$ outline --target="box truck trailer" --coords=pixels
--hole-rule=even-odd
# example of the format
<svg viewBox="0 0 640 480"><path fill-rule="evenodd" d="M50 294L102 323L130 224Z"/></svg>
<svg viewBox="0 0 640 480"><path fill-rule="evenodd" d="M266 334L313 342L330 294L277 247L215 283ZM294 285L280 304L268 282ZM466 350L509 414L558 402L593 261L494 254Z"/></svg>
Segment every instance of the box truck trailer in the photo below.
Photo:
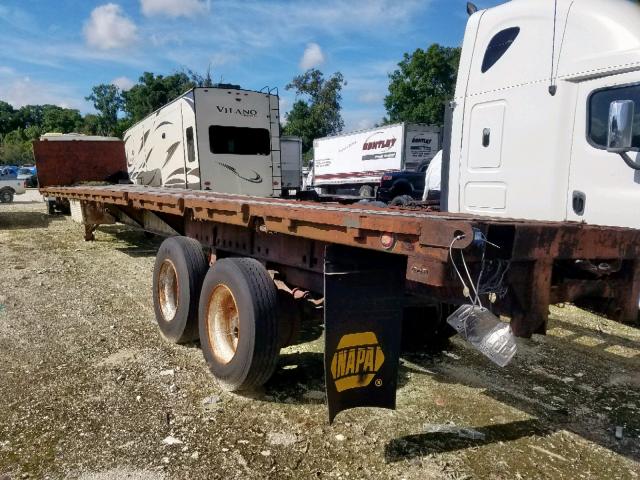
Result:
<svg viewBox="0 0 640 480"><path fill-rule="evenodd" d="M281 152L282 189L287 196L293 195L302 188L302 141L299 137L291 136L284 136L280 138Z"/></svg>
<svg viewBox="0 0 640 480"><path fill-rule="evenodd" d="M311 181L307 180L307 184L322 193L330 194L345 193L356 193L364 197L372 197L383 173L390 171L415 170L425 167L439 149L440 128L422 124L400 123L313 140L314 156Z"/></svg>
<svg viewBox="0 0 640 480"><path fill-rule="evenodd" d="M415 208L381 208L364 204L350 206L177 189L138 186L43 187L44 194L76 200L81 204L87 239L98 224L122 222L148 227L164 225L171 236L159 249L153 275L153 301L159 330L169 341L184 342L199 336L205 360L222 387L240 391L263 384L276 368L280 348L294 341L300 323L316 312L323 312L326 387L330 416L352 406L395 406L401 331L407 318L418 320L409 335L433 340L448 334L446 319L452 308L479 299L494 313L511 317L510 327L519 337L545 333L550 304L568 302L598 305L607 316L637 325L640 288L640 218L634 211L638 195L637 152L640 148L637 96L640 74L640 5L624 0L517 0L471 15L464 40L454 108L449 114L443 142L442 211Z"/></svg>
<svg viewBox="0 0 640 480"><path fill-rule="evenodd" d="M281 170L278 96L267 91L258 92L233 88L194 88L151 114L124 132L125 149L129 174L133 183L146 186L212 190L224 193L234 193L267 197L279 197L281 193Z"/></svg>

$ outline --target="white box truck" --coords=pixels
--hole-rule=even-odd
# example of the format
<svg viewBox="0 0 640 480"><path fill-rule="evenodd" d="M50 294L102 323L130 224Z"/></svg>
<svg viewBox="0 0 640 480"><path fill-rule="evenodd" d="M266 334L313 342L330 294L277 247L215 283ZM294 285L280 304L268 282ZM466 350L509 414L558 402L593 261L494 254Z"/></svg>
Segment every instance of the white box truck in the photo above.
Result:
<svg viewBox="0 0 640 480"><path fill-rule="evenodd" d="M231 86L224 88L194 88L151 114L125 132L124 138L128 169L131 180L136 184L141 185L210 190L218 192L278 198L281 194L281 170L278 96L266 91L261 92L244 90Z"/></svg>
<svg viewBox="0 0 640 480"><path fill-rule="evenodd" d="M440 128L422 124L401 123L322 138L314 140L314 159L310 180L306 182L321 193L333 194L342 193L356 193L364 197L372 197L383 173L390 171L415 170L422 166L426 166L440 148L439 136Z"/></svg>

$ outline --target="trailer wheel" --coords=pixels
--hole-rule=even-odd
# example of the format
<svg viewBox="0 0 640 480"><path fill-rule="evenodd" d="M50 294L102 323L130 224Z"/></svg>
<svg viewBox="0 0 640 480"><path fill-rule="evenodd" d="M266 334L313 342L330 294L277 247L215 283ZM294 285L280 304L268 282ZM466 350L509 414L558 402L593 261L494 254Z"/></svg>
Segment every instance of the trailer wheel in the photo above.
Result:
<svg viewBox="0 0 640 480"><path fill-rule="evenodd" d="M399 195L392 199L390 203L388 204L391 206L405 206L412 202L413 198L409 195Z"/></svg>
<svg viewBox="0 0 640 480"><path fill-rule="evenodd" d="M7 189L0 191L0 202L3 203L12 203L14 198L14 194L12 190L8 189Z"/></svg>
<svg viewBox="0 0 640 480"><path fill-rule="evenodd" d="M184 343L198 339L198 328L197 317L199 292L208 267L206 258L199 242L191 238L178 236L169 238L163 241L156 257L153 276L153 295L155 315L162 336L173 343Z"/></svg>
<svg viewBox="0 0 640 480"><path fill-rule="evenodd" d="M362 185L359 190L359 196L362 197L373 197L374 195L374 188L370 185Z"/></svg>
<svg viewBox="0 0 640 480"><path fill-rule="evenodd" d="M270 275L260 262L254 259L244 258L229 258L218 260L206 275L202 289L199 308L199 326L202 351L211 371L221 386L230 391L248 390L263 384L269 379L275 370L280 350L277 311L277 289Z"/></svg>

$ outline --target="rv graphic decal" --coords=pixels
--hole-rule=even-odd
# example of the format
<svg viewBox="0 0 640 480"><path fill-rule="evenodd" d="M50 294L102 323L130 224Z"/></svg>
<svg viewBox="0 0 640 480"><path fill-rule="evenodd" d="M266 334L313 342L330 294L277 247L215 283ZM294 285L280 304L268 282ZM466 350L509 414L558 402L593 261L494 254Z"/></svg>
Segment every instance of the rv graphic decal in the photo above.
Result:
<svg viewBox="0 0 640 480"><path fill-rule="evenodd" d="M185 170L183 169L185 168L179 168L171 172L167 177L167 181L169 181L173 179L176 175L184 175Z"/></svg>
<svg viewBox="0 0 640 480"><path fill-rule="evenodd" d="M174 142L167 150L167 156L161 168L164 168L168 163L171 158L177 149L180 143L181 142Z"/></svg>
<svg viewBox="0 0 640 480"><path fill-rule="evenodd" d="M252 177L244 177L237 171L235 167L229 165L224 163L218 162L218 164L222 166L240 178L244 180L248 181L252 183L262 183L263 180L259 173L253 170L250 171L255 175Z"/></svg>
<svg viewBox="0 0 640 480"><path fill-rule="evenodd" d="M253 109L245 109L235 108L220 106L216 106L218 112L223 113L233 114L240 115L246 117L253 117L257 116L257 110Z"/></svg>
<svg viewBox="0 0 640 480"><path fill-rule="evenodd" d="M155 127L155 131L156 130L165 125L172 125L172 122L166 121L164 121L160 123Z"/></svg>

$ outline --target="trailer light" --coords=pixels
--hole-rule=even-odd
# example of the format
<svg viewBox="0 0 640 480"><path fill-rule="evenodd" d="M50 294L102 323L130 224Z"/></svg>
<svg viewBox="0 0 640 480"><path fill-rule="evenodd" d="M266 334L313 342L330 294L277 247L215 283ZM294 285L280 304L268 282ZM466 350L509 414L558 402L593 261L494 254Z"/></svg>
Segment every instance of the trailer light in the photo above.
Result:
<svg viewBox="0 0 640 480"><path fill-rule="evenodd" d="M380 238L380 241L383 248L388 250L392 248L395 244L395 238L394 234L390 233L383 233Z"/></svg>
<svg viewBox="0 0 640 480"><path fill-rule="evenodd" d="M392 175L383 175L381 178L382 181L389 181L393 179Z"/></svg>

